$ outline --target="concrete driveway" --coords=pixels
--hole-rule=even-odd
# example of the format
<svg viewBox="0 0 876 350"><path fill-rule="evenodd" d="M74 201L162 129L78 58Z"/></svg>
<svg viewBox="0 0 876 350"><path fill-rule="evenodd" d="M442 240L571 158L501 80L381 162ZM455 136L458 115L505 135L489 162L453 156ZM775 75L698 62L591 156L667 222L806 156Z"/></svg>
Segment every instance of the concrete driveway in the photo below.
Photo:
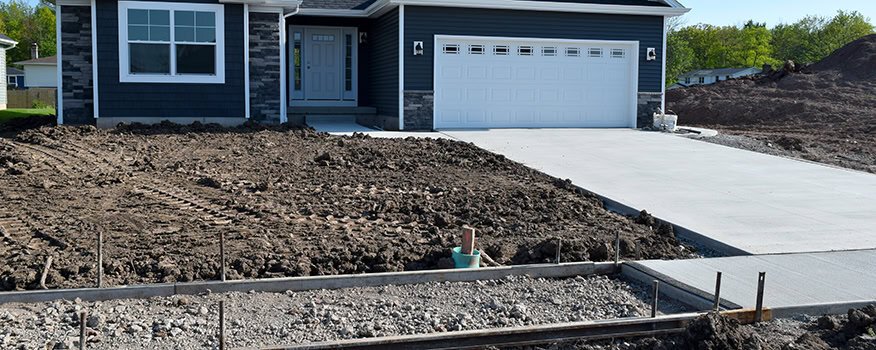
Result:
<svg viewBox="0 0 876 350"><path fill-rule="evenodd" d="M718 242L715 247L730 253L756 254L850 250L876 248L876 176L869 174L751 152L665 134L624 129L510 129L499 130L442 131L447 135L500 154L556 177L571 179L576 185L636 209L645 209L657 216Z"/></svg>

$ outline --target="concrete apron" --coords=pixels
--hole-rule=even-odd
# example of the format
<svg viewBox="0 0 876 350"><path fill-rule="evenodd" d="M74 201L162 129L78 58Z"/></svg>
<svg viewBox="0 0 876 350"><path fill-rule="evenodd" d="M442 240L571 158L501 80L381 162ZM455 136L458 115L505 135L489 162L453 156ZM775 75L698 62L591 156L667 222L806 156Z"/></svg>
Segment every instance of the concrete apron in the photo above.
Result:
<svg viewBox="0 0 876 350"><path fill-rule="evenodd" d="M269 292L300 291L323 289L335 289L392 285L417 284L432 282L459 282L498 279L508 276L529 276L533 278L557 278L578 276L614 274L620 272L620 266L612 262L601 263L587 262L574 263L523 265L481 268L395 272L348 275L318 276L226 281L208 281L141 285L104 288L87 288L5 292L0 292L0 304L9 303L26 303L79 299L85 301L97 301L119 299L133 299L182 295L195 295L208 292L247 292L252 291Z"/></svg>

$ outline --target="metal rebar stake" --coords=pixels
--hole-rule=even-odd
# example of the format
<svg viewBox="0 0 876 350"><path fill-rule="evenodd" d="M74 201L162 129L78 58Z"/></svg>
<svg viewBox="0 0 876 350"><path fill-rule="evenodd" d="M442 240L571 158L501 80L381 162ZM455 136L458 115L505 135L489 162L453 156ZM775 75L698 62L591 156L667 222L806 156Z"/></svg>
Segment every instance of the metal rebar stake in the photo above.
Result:
<svg viewBox="0 0 876 350"><path fill-rule="evenodd" d="M225 328L225 305L224 300L220 300L219 303L219 350L225 350L226 341Z"/></svg>
<svg viewBox="0 0 876 350"><path fill-rule="evenodd" d="M97 253L97 288L102 288L103 286L103 254L102 250L103 248L103 232L98 230Z"/></svg>
<svg viewBox="0 0 876 350"><path fill-rule="evenodd" d="M619 231L616 232L615 241L615 256L614 261L615 265L619 265L620 253L620 235Z"/></svg>
<svg viewBox="0 0 876 350"><path fill-rule="evenodd" d="M720 311L720 302L721 298L720 296L721 290L722 272L718 271L716 275L716 282L714 294L714 311L716 312Z"/></svg>
<svg viewBox="0 0 876 350"><path fill-rule="evenodd" d="M226 281L226 270L225 249L225 231L220 229L220 277L222 282Z"/></svg>
<svg viewBox="0 0 876 350"><path fill-rule="evenodd" d="M654 318L657 316L657 311L659 292L659 281L654 279L653 284L653 296L651 308L651 317Z"/></svg>
<svg viewBox="0 0 876 350"><path fill-rule="evenodd" d="M559 237L557 241L556 260L556 264L560 264L561 262L561 257L562 239L560 238Z"/></svg>
<svg viewBox="0 0 876 350"><path fill-rule="evenodd" d="M84 350L85 349L86 337L86 327L87 315L87 311L81 311L79 315L80 327L80 335L79 348L80 350Z"/></svg>
<svg viewBox="0 0 876 350"><path fill-rule="evenodd" d="M763 300L764 294L765 276L766 272L759 272L758 280L757 295L755 313L755 322L762 322L763 318Z"/></svg>

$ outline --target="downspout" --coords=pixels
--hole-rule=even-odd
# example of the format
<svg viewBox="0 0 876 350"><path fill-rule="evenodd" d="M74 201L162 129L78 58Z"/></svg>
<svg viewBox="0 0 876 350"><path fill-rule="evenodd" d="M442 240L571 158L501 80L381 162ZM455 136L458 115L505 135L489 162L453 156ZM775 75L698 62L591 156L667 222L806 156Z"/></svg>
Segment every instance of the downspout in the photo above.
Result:
<svg viewBox="0 0 876 350"><path fill-rule="evenodd" d="M291 12L287 13L283 15L284 20L285 20L289 17L293 16L299 13L300 9L300 4L301 6L302 1L297 1L295 9Z"/></svg>

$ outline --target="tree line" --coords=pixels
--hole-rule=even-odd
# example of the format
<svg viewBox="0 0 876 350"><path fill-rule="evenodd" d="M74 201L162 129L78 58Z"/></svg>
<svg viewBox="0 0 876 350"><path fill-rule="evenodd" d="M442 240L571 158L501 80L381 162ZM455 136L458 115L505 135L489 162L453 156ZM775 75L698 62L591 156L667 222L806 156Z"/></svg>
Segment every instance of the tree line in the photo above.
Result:
<svg viewBox="0 0 876 350"><path fill-rule="evenodd" d="M55 22L54 6L52 2L46 1L41 1L34 6L24 0L4 0L0 5L0 32L19 42L15 48L7 51L7 63L17 62L30 59L30 49L31 43L37 43L42 57L55 55L56 51Z"/></svg>
<svg viewBox="0 0 876 350"><path fill-rule="evenodd" d="M766 24L749 21L742 26L716 26L705 24L684 26L683 18L675 18L669 22L667 37L667 84L675 84L679 75L692 70L724 68L761 67L765 64L779 65L788 60L804 64L817 62L848 43L867 35L874 33L874 27L866 17L855 11L840 11L832 17L808 16L792 24L781 24L769 29Z"/></svg>

